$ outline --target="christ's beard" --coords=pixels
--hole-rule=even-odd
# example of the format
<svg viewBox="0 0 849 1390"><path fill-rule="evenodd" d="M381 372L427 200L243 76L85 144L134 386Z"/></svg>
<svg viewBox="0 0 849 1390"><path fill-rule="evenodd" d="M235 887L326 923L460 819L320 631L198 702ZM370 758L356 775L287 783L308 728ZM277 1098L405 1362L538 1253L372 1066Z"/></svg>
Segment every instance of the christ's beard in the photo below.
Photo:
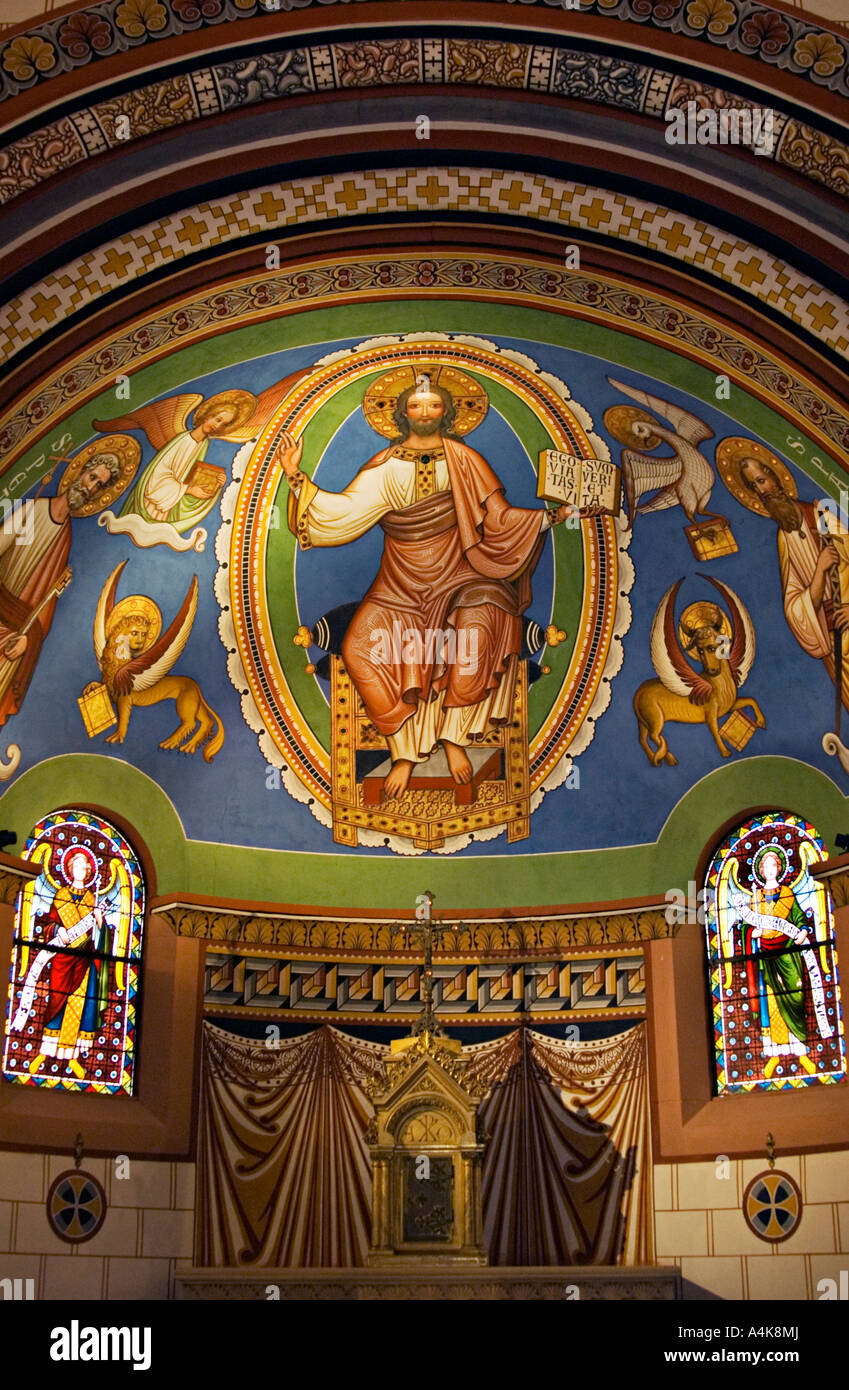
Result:
<svg viewBox="0 0 849 1390"><path fill-rule="evenodd" d="M439 422L429 422L421 420L416 420L408 418L408 422L411 432L417 435L424 436L429 436L435 433L439 433L440 427Z"/></svg>
<svg viewBox="0 0 849 1390"><path fill-rule="evenodd" d="M765 495L761 499L769 514L778 524L781 530L787 532L801 531L802 519L794 501L782 493L773 495Z"/></svg>

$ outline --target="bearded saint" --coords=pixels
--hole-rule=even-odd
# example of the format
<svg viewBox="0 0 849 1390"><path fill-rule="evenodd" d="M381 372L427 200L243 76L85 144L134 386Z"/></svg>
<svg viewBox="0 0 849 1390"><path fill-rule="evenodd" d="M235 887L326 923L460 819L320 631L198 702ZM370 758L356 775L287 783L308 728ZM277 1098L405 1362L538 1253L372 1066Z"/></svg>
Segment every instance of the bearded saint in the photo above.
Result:
<svg viewBox="0 0 849 1390"><path fill-rule="evenodd" d="M778 527L778 552L786 620L799 644L808 655L822 660L833 684L835 679L834 630L845 632L849 626L849 607L834 590L832 575L841 558L828 536L820 533L816 505L790 497L772 468L749 456L740 460L740 476L744 485L757 496ZM841 695L843 706L849 710L849 662L845 658L845 639L841 682ZM832 514L826 514L829 529L838 535L847 535L845 529Z"/></svg>
<svg viewBox="0 0 849 1390"><path fill-rule="evenodd" d="M502 484L485 459L452 432L457 410L451 393L422 376L398 397L394 417L399 436L364 465L341 494L321 490L297 470L303 444L285 433L276 457L290 484L288 522L302 549L347 544L379 523L386 539L379 572L351 621L342 645L343 660L373 725L387 739L392 765L384 784L384 797L399 796L406 788L415 765L426 761L441 742L454 783L469 783L474 771L465 749L511 717L522 634L522 616L531 601L531 578L542 551L545 531L571 513L566 505L553 512L513 507L506 501ZM446 649L475 654L474 661L450 661L431 639L448 628L456 631ZM390 652L392 634L403 630L420 638Z"/></svg>
<svg viewBox="0 0 849 1390"><path fill-rule="evenodd" d="M92 457L77 479L57 495L24 502L5 519L0 531L0 725L19 711L34 671L44 638L49 631L56 605L55 598L41 609L25 632L21 631L53 588L66 568L71 542L71 518L112 485L122 473L117 456L101 452Z"/></svg>

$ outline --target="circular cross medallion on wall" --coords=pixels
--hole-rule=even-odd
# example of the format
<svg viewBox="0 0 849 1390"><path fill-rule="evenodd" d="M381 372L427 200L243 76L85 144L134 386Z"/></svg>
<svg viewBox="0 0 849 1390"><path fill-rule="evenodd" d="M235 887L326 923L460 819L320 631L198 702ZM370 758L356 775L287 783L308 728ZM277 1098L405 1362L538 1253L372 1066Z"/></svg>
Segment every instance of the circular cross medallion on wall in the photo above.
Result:
<svg viewBox="0 0 849 1390"><path fill-rule="evenodd" d="M91 1239L102 1226L107 1210L107 1202L105 1192L99 1181L90 1174L80 1169L72 1169L59 1174L51 1186L46 1204L48 1222L51 1228L60 1239L68 1243L79 1244Z"/></svg>
<svg viewBox="0 0 849 1390"><path fill-rule="evenodd" d="M745 1191L742 1207L743 1214L747 1224L756 1236L771 1243L778 1243L785 1240L797 1230L802 1217L803 1205L801 1193L794 1179L784 1172L777 1170L766 1170L752 1179Z"/></svg>

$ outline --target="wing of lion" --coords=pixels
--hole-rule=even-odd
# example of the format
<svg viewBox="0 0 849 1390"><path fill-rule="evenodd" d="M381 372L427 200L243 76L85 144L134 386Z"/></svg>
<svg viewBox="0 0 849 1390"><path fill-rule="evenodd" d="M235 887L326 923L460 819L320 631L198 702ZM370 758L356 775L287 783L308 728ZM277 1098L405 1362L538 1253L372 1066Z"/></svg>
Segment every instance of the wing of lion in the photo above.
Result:
<svg viewBox="0 0 849 1390"><path fill-rule="evenodd" d="M99 666L102 672L103 666L102 658L107 644L106 622L114 606L115 595L121 573L127 562L125 559L113 571L107 580L99 596L95 612L93 627L93 638L96 657Z"/></svg>
<svg viewBox="0 0 849 1390"><path fill-rule="evenodd" d="M675 600L682 581L678 580L666 593L657 608L652 625L650 640L651 659L658 677L665 688L673 694L688 698L696 705L704 704L710 696L712 688L709 682L690 665L681 649L675 629L674 616Z"/></svg>
<svg viewBox="0 0 849 1390"><path fill-rule="evenodd" d="M193 576L189 590L177 615L167 630L149 649L125 664L116 675L114 682L116 693L121 695L148 690L159 680L168 673L184 649L190 633L197 610L198 592L197 576Z"/></svg>

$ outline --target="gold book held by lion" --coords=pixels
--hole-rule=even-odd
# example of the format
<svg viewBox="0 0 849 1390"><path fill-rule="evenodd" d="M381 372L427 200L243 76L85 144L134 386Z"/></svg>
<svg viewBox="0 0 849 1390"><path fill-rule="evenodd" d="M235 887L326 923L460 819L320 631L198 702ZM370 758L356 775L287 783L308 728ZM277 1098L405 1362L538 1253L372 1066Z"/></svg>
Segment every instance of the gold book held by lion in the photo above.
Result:
<svg viewBox="0 0 849 1390"><path fill-rule="evenodd" d="M118 722L106 685L101 682L91 682L86 686L78 699L78 703L88 736L93 738Z"/></svg>

